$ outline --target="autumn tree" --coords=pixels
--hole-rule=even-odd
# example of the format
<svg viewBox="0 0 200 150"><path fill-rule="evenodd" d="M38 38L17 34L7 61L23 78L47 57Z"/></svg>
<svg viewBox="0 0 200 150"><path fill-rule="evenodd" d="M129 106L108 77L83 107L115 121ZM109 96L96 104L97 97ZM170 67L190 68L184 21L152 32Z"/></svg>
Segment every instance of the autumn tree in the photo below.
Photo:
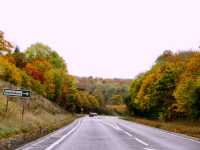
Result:
<svg viewBox="0 0 200 150"><path fill-rule="evenodd" d="M6 52L11 53L11 51L13 47L13 45L11 43L4 39L4 34L1 30L0 32L0 54L2 52Z"/></svg>
<svg viewBox="0 0 200 150"><path fill-rule="evenodd" d="M132 114L148 117L158 118L164 120L168 120L180 118L200 118L200 107L199 98L200 96L199 91L200 79L199 81L200 73L200 53L192 51L182 51L177 53L173 53L170 51L166 51L160 56L159 56L152 68L148 71L134 79L130 87L130 99L126 99L126 103L129 109Z"/></svg>
<svg viewBox="0 0 200 150"><path fill-rule="evenodd" d="M22 52L20 52L20 50L18 46L15 48L13 55L12 53L13 60L14 58L14 63L16 66L16 67L20 68L24 68L27 62L27 60L24 53Z"/></svg>

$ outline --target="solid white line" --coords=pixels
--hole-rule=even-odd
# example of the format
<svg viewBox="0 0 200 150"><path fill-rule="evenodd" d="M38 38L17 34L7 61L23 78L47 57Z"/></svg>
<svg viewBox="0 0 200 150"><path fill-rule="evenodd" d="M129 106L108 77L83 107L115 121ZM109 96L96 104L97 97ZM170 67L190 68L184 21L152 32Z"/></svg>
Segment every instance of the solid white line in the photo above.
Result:
<svg viewBox="0 0 200 150"><path fill-rule="evenodd" d="M64 130L65 130L66 126L64 127L63 127L51 133L49 133L49 134L42 137L38 139L23 146L16 149L17 150L23 150L21 149L26 150L28 150L32 148L34 146L36 146L42 143L47 140L49 140L47 139L51 137L55 135L53 134L58 134L56 133L61 132ZM76 122L75 120L74 122Z"/></svg>
<svg viewBox="0 0 200 150"><path fill-rule="evenodd" d="M142 144L146 146L150 145L141 140L137 138L134 139L136 140Z"/></svg>
<svg viewBox="0 0 200 150"><path fill-rule="evenodd" d="M71 134L78 128L80 124L80 119L76 126L65 135L55 142L45 149L45 150L49 150L53 149L56 145L60 144L65 138Z"/></svg>

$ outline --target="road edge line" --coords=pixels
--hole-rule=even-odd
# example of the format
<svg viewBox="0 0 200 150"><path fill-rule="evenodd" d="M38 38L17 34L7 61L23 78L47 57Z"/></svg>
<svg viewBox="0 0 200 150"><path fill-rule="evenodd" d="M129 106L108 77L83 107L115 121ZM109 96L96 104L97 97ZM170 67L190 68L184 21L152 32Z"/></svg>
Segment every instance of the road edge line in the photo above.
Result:
<svg viewBox="0 0 200 150"><path fill-rule="evenodd" d="M51 150L52 149L59 144L67 137L71 134L78 128L80 124L80 120L79 120L76 126L72 129L66 134L60 138L60 139L53 143L48 147L43 150Z"/></svg>
<svg viewBox="0 0 200 150"><path fill-rule="evenodd" d="M146 125L141 123L133 122L125 120L122 120L127 122L130 123L134 123L138 125L141 125L146 127L151 128L155 130L157 130L163 133L164 133L174 136L187 140L189 140L193 142L200 143L199 139L191 136L189 136L185 134L178 133L166 130L159 128L158 128L151 126ZM128 125L125 125L126 127L133 131L133 129L132 128L127 126Z"/></svg>

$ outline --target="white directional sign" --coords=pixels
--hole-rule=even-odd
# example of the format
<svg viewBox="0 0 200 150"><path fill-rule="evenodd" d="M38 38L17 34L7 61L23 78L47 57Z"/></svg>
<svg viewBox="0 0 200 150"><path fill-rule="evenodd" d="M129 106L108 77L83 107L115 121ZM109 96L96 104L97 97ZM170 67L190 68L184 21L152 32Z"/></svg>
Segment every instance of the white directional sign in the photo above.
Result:
<svg viewBox="0 0 200 150"><path fill-rule="evenodd" d="M4 89L3 91L3 95L7 96L11 96L24 97L30 97L31 96L31 92L28 90L16 90L8 89Z"/></svg>

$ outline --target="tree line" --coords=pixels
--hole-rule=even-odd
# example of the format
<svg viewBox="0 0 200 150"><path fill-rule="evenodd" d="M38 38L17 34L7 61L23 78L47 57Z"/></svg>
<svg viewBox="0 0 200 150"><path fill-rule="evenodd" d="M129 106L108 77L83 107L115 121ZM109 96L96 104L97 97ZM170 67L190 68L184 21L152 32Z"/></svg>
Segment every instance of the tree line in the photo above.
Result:
<svg viewBox="0 0 200 150"><path fill-rule="evenodd" d="M130 82L130 80L125 81L118 79L111 79L91 78L93 77L86 78L82 78L73 76L68 73L67 66L64 60L56 51L52 49L47 45L40 43L38 43L31 45L26 49L22 51L18 47L14 47L9 41L5 40L3 32L0 32L0 79L7 81L21 88L31 89L41 95L58 104L64 108L68 111L75 112L85 112L94 111L102 113L107 113L106 104L119 104L123 103L124 97L128 95L128 85Z"/></svg>
<svg viewBox="0 0 200 150"><path fill-rule="evenodd" d="M128 89L131 82L131 80L129 79L121 79L115 78L117 79L112 79L94 78L91 76L89 77L77 77L77 81L78 79L77 85L79 90L86 91L93 95L99 100L102 105L116 105L123 104L124 102L124 98L128 96L129 92Z"/></svg>
<svg viewBox="0 0 200 150"><path fill-rule="evenodd" d="M57 52L46 45L41 43L37 43L32 45L22 52L18 47L14 48L14 46L8 41L4 39L4 33L0 31L0 79L7 81L21 88L31 89L32 90L65 108L68 111L79 111L79 108L82 107L86 108L85 111L89 111L94 108L96 109L100 107L99 102L93 96L88 93L79 92L77 88L77 81L75 76L68 74L67 66L64 60Z"/></svg>
<svg viewBox="0 0 200 150"><path fill-rule="evenodd" d="M151 69L138 75L134 80L118 79L107 79L88 77L77 77L69 74L64 60L57 52L46 45L41 43L37 43L29 46L26 50L21 51L18 47L14 47L10 42L4 39L4 33L0 31L0 79L10 82L22 88L30 89L58 104L68 111L77 112L85 112L94 111L107 113L108 111L106 106L111 105L121 105L126 104L131 115L133 115L164 120L183 119L200 119L200 51L182 51L174 53L168 50L158 57Z"/></svg>
<svg viewBox="0 0 200 150"><path fill-rule="evenodd" d="M140 74L133 80L129 89L130 95L126 99L126 103L128 107L131 114L133 115L164 120L185 119L200 119L200 51L182 51L175 53L167 49L161 56L159 56L150 70L146 72Z"/></svg>
<svg viewBox="0 0 200 150"><path fill-rule="evenodd" d="M130 79L121 79L117 78L111 79L95 78L91 76L89 77L77 77L77 86L80 91L88 93L92 95L96 98L99 103L99 104L101 107L101 112L107 112L107 114L119 113L116 108L123 108L124 110L124 102L125 98L129 95L129 91L128 91L131 81Z"/></svg>

